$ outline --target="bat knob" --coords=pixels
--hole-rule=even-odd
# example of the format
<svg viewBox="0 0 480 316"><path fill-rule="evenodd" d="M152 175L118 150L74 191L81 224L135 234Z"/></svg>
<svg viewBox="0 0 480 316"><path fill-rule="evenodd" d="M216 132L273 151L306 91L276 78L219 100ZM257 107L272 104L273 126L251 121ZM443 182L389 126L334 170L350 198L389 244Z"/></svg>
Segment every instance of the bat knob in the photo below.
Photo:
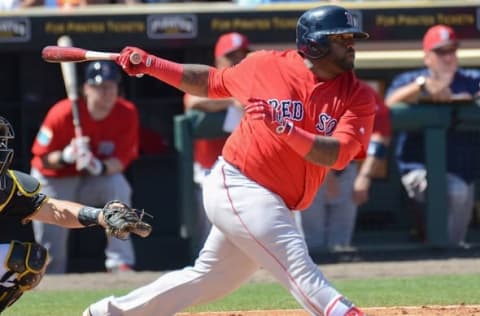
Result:
<svg viewBox="0 0 480 316"><path fill-rule="evenodd" d="M141 55L137 53L132 53L129 58L131 63L136 65L141 63L142 59Z"/></svg>
<svg viewBox="0 0 480 316"><path fill-rule="evenodd" d="M142 59L141 55L138 53L132 53L129 57L131 63L135 65L137 65L141 63ZM137 74L136 77L139 78L143 77L143 74Z"/></svg>

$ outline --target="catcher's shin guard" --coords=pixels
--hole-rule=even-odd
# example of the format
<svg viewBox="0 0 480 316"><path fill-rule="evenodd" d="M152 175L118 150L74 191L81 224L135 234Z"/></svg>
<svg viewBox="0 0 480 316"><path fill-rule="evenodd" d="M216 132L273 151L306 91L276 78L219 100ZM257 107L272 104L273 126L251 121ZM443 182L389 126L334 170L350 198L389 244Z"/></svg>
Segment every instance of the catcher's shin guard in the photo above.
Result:
<svg viewBox="0 0 480 316"><path fill-rule="evenodd" d="M48 255L45 248L38 244L30 242L15 241L11 241L7 256L5 257L4 266L8 269L0 278L0 313L6 308L10 306L20 298L24 292L32 289L38 285L44 274L47 263Z"/></svg>
<svg viewBox="0 0 480 316"><path fill-rule="evenodd" d="M0 286L0 313L2 313L4 309L10 306L18 300L23 294L23 292L18 285L16 285L12 287L8 287Z"/></svg>

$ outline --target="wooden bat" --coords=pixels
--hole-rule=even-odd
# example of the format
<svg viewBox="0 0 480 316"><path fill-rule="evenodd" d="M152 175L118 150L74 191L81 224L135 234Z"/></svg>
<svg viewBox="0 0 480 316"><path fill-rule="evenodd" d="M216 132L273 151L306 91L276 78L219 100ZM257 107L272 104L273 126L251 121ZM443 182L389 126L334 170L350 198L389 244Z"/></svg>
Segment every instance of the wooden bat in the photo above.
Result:
<svg viewBox="0 0 480 316"><path fill-rule="evenodd" d="M82 137L82 129L80 123L78 108L78 90L76 68L75 64L69 60L65 61L60 61L60 64L64 83L68 99L71 101L72 105L73 127L74 126L75 137L79 139ZM58 38L57 43L60 48L64 49L68 49L72 47L72 39L68 36L65 35Z"/></svg>
<svg viewBox="0 0 480 316"><path fill-rule="evenodd" d="M97 60L114 60L121 54L110 52L104 52L92 50L89 50L72 46L66 47L62 45L56 46L47 46L43 48L42 53L42 58L47 62L57 63L66 62L81 62ZM130 56L130 62L133 64L139 64L141 61L141 56L135 53Z"/></svg>

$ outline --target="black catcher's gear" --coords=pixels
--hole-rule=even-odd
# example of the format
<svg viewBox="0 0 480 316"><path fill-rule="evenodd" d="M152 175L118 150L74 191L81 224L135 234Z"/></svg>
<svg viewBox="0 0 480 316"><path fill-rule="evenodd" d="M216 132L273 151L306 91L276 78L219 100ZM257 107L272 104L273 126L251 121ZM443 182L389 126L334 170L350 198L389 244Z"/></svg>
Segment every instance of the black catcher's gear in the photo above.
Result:
<svg viewBox="0 0 480 316"><path fill-rule="evenodd" d="M9 121L4 118L0 116L0 176L3 176L9 168L11 164L13 159L14 151L12 147L12 143L15 137L13 128Z"/></svg>
<svg viewBox="0 0 480 316"><path fill-rule="evenodd" d="M28 242L22 242L14 240L11 241L9 250L4 262L4 265L7 270L0 278L0 313L7 307L12 305L22 296L24 292L35 288L40 282L44 275L48 259L48 254L46 249L42 246L36 243Z"/></svg>

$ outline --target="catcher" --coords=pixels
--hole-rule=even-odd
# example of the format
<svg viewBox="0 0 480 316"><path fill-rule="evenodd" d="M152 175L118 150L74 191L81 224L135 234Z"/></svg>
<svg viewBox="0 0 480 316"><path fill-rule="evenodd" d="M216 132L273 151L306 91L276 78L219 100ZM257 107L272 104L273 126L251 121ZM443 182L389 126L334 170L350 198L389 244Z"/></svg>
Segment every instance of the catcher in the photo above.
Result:
<svg viewBox="0 0 480 316"><path fill-rule="evenodd" d="M127 238L130 232L146 238L151 233L151 225L142 221L144 212L130 208L125 204L119 201L112 201L106 204L103 209L95 208L68 201L50 198L40 192L40 184L36 179L25 173L9 169L13 159L14 151L8 146L14 139L14 132L10 123L4 118L0 116L0 216L10 216L16 218L24 224L33 219L69 228L80 228L97 225L103 226L108 234L121 239ZM0 261L4 261L0 266L0 313L20 298L24 292L32 289L39 284L44 274L48 261L48 253L44 247L34 242L25 242L14 240L0 240Z"/></svg>

